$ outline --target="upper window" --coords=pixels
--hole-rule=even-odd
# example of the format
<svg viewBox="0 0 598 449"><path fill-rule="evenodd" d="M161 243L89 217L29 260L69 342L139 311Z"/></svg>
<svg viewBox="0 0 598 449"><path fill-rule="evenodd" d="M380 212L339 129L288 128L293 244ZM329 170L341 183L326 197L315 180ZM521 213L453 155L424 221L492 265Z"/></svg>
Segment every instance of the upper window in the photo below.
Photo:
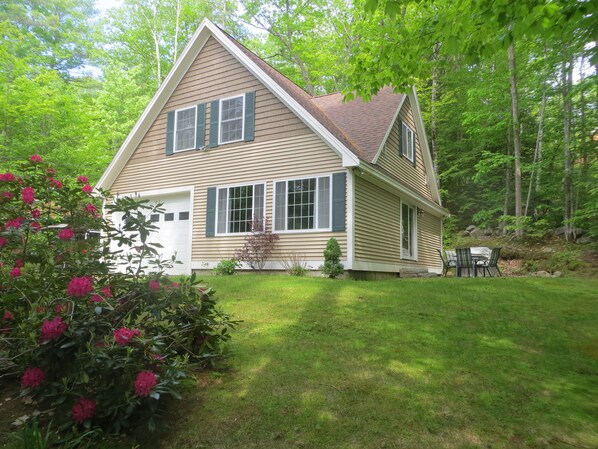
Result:
<svg viewBox="0 0 598 449"><path fill-rule="evenodd" d="M195 139L196 135L195 131L196 121L196 107L190 107L192 108L178 110L176 111L175 120L175 146L174 151L181 151L195 148Z"/></svg>
<svg viewBox="0 0 598 449"><path fill-rule="evenodd" d="M274 229L278 231L330 229L331 181L330 176L317 177L275 182L275 208Z"/></svg>
<svg viewBox="0 0 598 449"><path fill-rule="evenodd" d="M409 259L416 259L416 210L415 208L404 203L402 203L401 208L401 257Z"/></svg>
<svg viewBox="0 0 598 449"><path fill-rule="evenodd" d="M243 140L244 116L244 101L245 95L235 97L220 100L220 112L219 135L219 143L221 144Z"/></svg>
<svg viewBox="0 0 598 449"><path fill-rule="evenodd" d="M402 135L401 150L401 154L412 162L414 161L415 153L415 132L410 128L402 121Z"/></svg>
<svg viewBox="0 0 598 449"><path fill-rule="evenodd" d="M254 219L264 221L264 205L265 201L264 188L264 184L254 184L232 187L218 188L217 209L217 234L240 233L252 232L252 223Z"/></svg>

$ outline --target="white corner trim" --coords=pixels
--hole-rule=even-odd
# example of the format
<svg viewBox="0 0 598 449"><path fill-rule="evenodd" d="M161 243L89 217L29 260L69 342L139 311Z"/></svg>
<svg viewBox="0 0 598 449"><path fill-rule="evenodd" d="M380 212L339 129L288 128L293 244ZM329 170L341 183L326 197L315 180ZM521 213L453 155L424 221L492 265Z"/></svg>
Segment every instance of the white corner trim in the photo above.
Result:
<svg viewBox="0 0 598 449"><path fill-rule="evenodd" d="M346 193L346 229L347 237L346 250L347 264L345 265L345 269L352 269L354 259L355 237L355 183L353 170L349 169L347 172Z"/></svg>
<svg viewBox="0 0 598 449"><path fill-rule="evenodd" d="M417 130L417 136L420 142L420 147L426 170L426 173L429 178L429 185L432 197L436 201L438 205L442 206L441 199L434 170L432 158L423 121L415 86L412 86L412 91L409 95L415 123Z"/></svg>
<svg viewBox="0 0 598 449"><path fill-rule="evenodd" d="M383 151L391 131L399 116L400 111L406 98L407 98L407 94L403 94L403 96L400 102L388 129L387 130L378 150L372 162L372 163L376 164Z"/></svg>

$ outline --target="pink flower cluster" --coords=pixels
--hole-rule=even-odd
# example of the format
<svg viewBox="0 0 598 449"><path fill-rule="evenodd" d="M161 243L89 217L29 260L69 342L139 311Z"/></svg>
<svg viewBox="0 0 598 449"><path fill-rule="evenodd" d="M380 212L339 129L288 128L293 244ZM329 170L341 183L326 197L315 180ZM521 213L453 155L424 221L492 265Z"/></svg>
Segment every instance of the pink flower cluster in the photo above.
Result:
<svg viewBox="0 0 598 449"><path fill-rule="evenodd" d="M16 177L10 172L5 172L7 173L0 174L0 181L11 182L12 182L16 181Z"/></svg>
<svg viewBox="0 0 598 449"><path fill-rule="evenodd" d="M45 379L45 374L43 370L34 366L33 368L27 368L21 378L21 384L22 388L33 388L37 387L43 383Z"/></svg>
<svg viewBox="0 0 598 449"><path fill-rule="evenodd" d="M71 240L75 235L72 229L68 228L65 228L60 231L59 230L58 236L60 240Z"/></svg>
<svg viewBox="0 0 598 449"><path fill-rule="evenodd" d="M89 182L87 177L83 176L79 176L77 179L77 182L83 184L87 184Z"/></svg>
<svg viewBox="0 0 598 449"><path fill-rule="evenodd" d="M7 198L5 199L11 200L15 197L14 196L11 192L5 191L7 192L2 192L2 197Z"/></svg>
<svg viewBox="0 0 598 449"><path fill-rule="evenodd" d="M72 410L72 416L73 420L79 424L81 424L88 419L90 419L95 416L96 412L96 404L93 400L86 398L80 398L78 402L73 405Z"/></svg>
<svg viewBox="0 0 598 449"><path fill-rule="evenodd" d="M9 274L11 278L16 278L21 276L21 267L15 267L11 270L10 270Z"/></svg>
<svg viewBox="0 0 598 449"><path fill-rule="evenodd" d="M35 198L35 190L31 187L26 187L22 189L21 198L24 203L31 204L34 202Z"/></svg>
<svg viewBox="0 0 598 449"><path fill-rule="evenodd" d="M7 221L5 225L6 229L12 228L19 229L22 224L25 220L26 219L22 217L18 217L14 219L8 220Z"/></svg>
<svg viewBox="0 0 598 449"><path fill-rule="evenodd" d="M87 184L86 184L82 187L82 191L89 194L93 192L93 187L91 185Z"/></svg>
<svg viewBox="0 0 598 449"><path fill-rule="evenodd" d="M33 209L32 211L31 209L31 214L32 218L36 218L36 219L41 217L41 211L40 213L39 209Z"/></svg>
<svg viewBox="0 0 598 449"><path fill-rule="evenodd" d="M130 343L134 336L141 336L141 332L137 329L119 328L113 332L113 336L116 343L121 346L124 346Z"/></svg>
<svg viewBox="0 0 598 449"><path fill-rule="evenodd" d="M41 157L42 156L36 155L38 154L34 154L30 157L30 161L37 164L37 163L41 163L43 161Z"/></svg>
<svg viewBox="0 0 598 449"><path fill-rule="evenodd" d="M47 320L43 320L41 331L41 340L42 342L51 340L60 336L67 330L68 326L67 324L63 322L61 317L57 316L51 321Z"/></svg>
<svg viewBox="0 0 598 449"><path fill-rule="evenodd" d="M4 247L7 243L7 239L3 237L0 237L0 248Z"/></svg>
<svg viewBox="0 0 598 449"><path fill-rule="evenodd" d="M150 280L149 283L149 289L153 291L159 291L160 289L160 285L159 281L155 280Z"/></svg>
<svg viewBox="0 0 598 449"><path fill-rule="evenodd" d="M71 279L67 288L67 295L75 297L83 297L89 294L93 289L92 282L92 278L89 276L85 276L81 277L75 277Z"/></svg>
<svg viewBox="0 0 598 449"><path fill-rule="evenodd" d="M157 377L155 373L148 370L144 370L139 373L134 383L135 390L135 394L140 397L147 397L150 393L152 389L157 383Z"/></svg>
<svg viewBox="0 0 598 449"><path fill-rule="evenodd" d="M50 185L58 189L62 189L63 187L63 185L61 181L53 178L49 178Z"/></svg>

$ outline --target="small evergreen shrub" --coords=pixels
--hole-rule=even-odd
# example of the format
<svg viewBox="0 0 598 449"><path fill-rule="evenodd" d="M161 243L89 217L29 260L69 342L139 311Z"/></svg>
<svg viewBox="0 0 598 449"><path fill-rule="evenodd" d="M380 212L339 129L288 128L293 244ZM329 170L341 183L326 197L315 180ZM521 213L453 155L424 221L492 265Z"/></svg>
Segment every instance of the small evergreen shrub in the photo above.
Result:
<svg viewBox="0 0 598 449"><path fill-rule="evenodd" d="M254 270L260 272L262 271L274 248L276 243L279 239L279 236L271 231L270 226L270 222L268 218L264 220L254 217L252 221L251 229L251 233L246 236L244 246L235 252L235 258L240 261L246 263Z"/></svg>
<svg viewBox="0 0 598 449"><path fill-rule="evenodd" d="M236 274L236 269L240 267L239 262L235 259L226 259L220 261L213 270L214 274L219 275L224 275L228 276Z"/></svg>
<svg viewBox="0 0 598 449"><path fill-rule="evenodd" d="M156 425L156 414L165 396L179 398L179 382L188 376L192 367L209 363L221 354L221 348L235 322L217 308L211 289L192 276L173 282L164 271L173 261L159 260L158 246L148 242L155 225L147 218L160 207L130 198L113 199L105 192L93 197L93 189L84 175L73 181L58 178L54 169L35 155L20 165L19 174L0 173L0 361L0 376L20 379L22 394L36 399L41 424L48 421L50 414L58 429L65 433L64 441L75 441L84 429L121 432L136 417L145 419L151 431ZM103 199L109 199L105 206L109 213L124 217L117 225L100 216L99 209ZM101 231L103 237L89 239L90 231ZM40 431L32 427L23 431L38 435ZM124 248L136 248L128 253Z"/></svg>
<svg viewBox="0 0 598 449"><path fill-rule="evenodd" d="M342 254L340 246L335 238L331 238L327 243L326 247L323 253L325 262L320 268L323 274L330 278L335 278L340 275L344 273L344 267L342 263L340 263L340 258Z"/></svg>

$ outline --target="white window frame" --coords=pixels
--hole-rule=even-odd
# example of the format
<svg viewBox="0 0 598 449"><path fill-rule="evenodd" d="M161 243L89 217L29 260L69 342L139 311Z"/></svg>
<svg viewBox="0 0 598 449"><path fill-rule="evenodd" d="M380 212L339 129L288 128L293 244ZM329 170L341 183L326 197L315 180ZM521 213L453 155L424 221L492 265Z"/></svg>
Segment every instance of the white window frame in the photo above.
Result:
<svg viewBox="0 0 598 449"><path fill-rule="evenodd" d="M175 110L174 124L173 145L173 152L180 152L185 151L192 150L196 148L197 130L197 115L198 113L197 106L192 106L188 107L182 108ZM178 116L179 112L187 111L195 108L195 118L193 128L193 143L192 147L181 149L177 149L177 136L178 120Z"/></svg>
<svg viewBox="0 0 598 449"><path fill-rule="evenodd" d="M323 174L309 175L274 180L272 190L273 190L272 213L272 232L279 234L309 233L320 232L331 232L332 230L333 208L332 199L332 191L333 187L332 180L332 173L327 173ZM316 178L316 187L314 201L314 223L316 227L309 229L302 229L288 230L288 181L298 181L311 179ZM329 178L329 226L326 228L317 228L317 224L319 220L319 191L318 178L325 178ZM275 227L276 218L275 213L277 208L276 185L279 182L285 182L285 223L285 230L276 230Z"/></svg>
<svg viewBox="0 0 598 449"><path fill-rule="evenodd" d="M401 154L410 161L413 162L415 159L416 146L415 141L415 131L411 128L404 122L400 122L402 123L402 135ZM410 150L410 154L409 154L407 150Z"/></svg>
<svg viewBox="0 0 598 449"><path fill-rule="evenodd" d="M218 143L219 145L243 141L245 133L245 111L246 101L245 94L240 94L242 95L237 95L220 99L219 102L218 132ZM227 141L222 141L222 126L223 122L222 117L222 102L229 100L235 99L237 98L242 98L243 102L242 107L241 123L242 121L241 136L239 139ZM239 120L237 118L232 120ZM226 121L232 121L231 119Z"/></svg>
<svg viewBox="0 0 598 449"><path fill-rule="evenodd" d="M262 220L265 224L266 216L267 190L267 184L264 180L259 182L255 182L234 184L226 185L216 186L216 204L215 219L215 228L214 236L243 236L250 235L252 232L228 232L229 226L228 202L230 198L229 193L229 189L239 187L253 186L255 193L255 186L259 185L263 185L264 189L264 199ZM218 231L219 203L219 191L222 189L227 189L226 216L226 227L227 231L223 233ZM253 212L255 212L255 202L252 201L252 206ZM252 220L255 214L256 213L252 213Z"/></svg>
<svg viewBox="0 0 598 449"><path fill-rule="evenodd" d="M417 207L403 201L401 201L400 206L401 207L400 212L400 249L401 259L404 259L418 261L418 247L417 243L418 239L418 209ZM403 236L404 228L403 223L404 219L403 212L403 206L407 206L411 211L413 219L413 228L411 233L410 246L412 254L406 254L403 245Z"/></svg>

